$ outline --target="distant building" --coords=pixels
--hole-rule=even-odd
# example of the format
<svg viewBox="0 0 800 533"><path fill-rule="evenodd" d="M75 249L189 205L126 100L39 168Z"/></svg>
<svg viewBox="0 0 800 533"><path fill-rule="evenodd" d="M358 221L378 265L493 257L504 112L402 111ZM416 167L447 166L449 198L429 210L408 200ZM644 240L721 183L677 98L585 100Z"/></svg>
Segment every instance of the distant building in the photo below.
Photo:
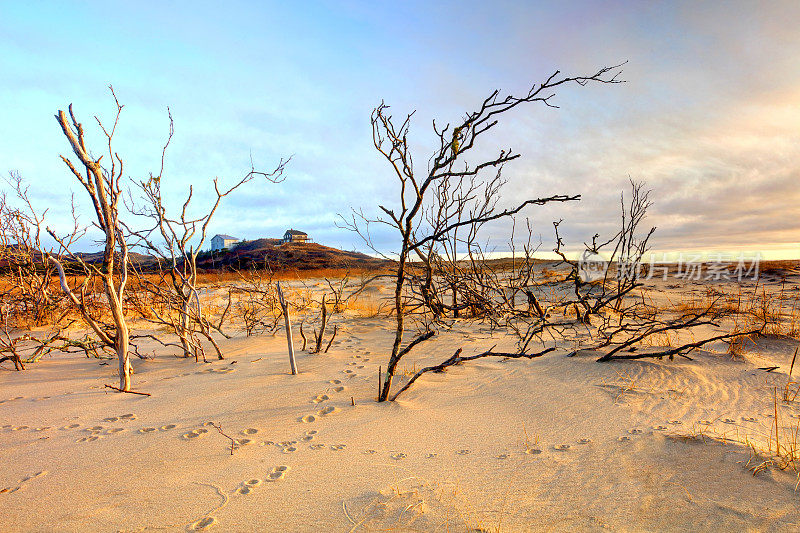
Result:
<svg viewBox="0 0 800 533"><path fill-rule="evenodd" d="M283 243L296 242L307 242L309 239L307 233L297 230L292 229L288 229L285 233L283 239Z"/></svg>
<svg viewBox="0 0 800 533"><path fill-rule="evenodd" d="M212 251L216 251L224 249L230 249L235 248L238 243L239 243L239 239L229 235L221 234L216 234L211 240L211 247Z"/></svg>

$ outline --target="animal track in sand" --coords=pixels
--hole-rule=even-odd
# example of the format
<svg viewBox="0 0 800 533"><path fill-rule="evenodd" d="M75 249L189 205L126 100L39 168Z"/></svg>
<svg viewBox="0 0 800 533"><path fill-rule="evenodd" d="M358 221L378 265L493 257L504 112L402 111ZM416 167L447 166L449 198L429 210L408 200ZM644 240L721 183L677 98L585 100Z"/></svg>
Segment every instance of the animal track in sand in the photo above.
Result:
<svg viewBox="0 0 800 533"><path fill-rule="evenodd" d="M111 428L106 431L107 434L113 434L118 433L124 431L124 428Z"/></svg>
<svg viewBox="0 0 800 533"><path fill-rule="evenodd" d="M363 451L363 453L367 455L373 455L377 453L377 451L372 449L368 449Z"/></svg>
<svg viewBox="0 0 800 533"><path fill-rule="evenodd" d="M29 426L25 425L20 425L22 426L16 426L11 428L12 431L19 431L29 429Z"/></svg>
<svg viewBox="0 0 800 533"><path fill-rule="evenodd" d="M189 440L191 440L200 437L206 431L202 431L199 429L195 429L183 434L182 438Z"/></svg>
<svg viewBox="0 0 800 533"><path fill-rule="evenodd" d="M13 493L23 489L24 485L31 480L47 475L49 471L43 470L31 475L23 477L16 486L0 489L0 494L5 493Z"/></svg>
<svg viewBox="0 0 800 533"><path fill-rule="evenodd" d="M643 430L637 428L633 428L629 430L628 429L628 433L632 435L638 435L643 434Z"/></svg>
<svg viewBox="0 0 800 533"><path fill-rule="evenodd" d="M317 404L325 401L331 399L325 394L319 394L321 395L317 395L312 401L313 403Z"/></svg>
<svg viewBox="0 0 800 533"><path fill-rule="evenodd" d="M117 417L108 417L103 419L104 422L115 422L119 420L119 418Z"/></svg>
<svg viewBox="0 0 800 533"><path fill-rule="evenodd" d="M244 430L243 429L242 434L247 435L254 435L258 433L259 431L259 429L255 428L248 428Z"/></svg>
<svg viewBox="0 0 800 533"><path fill-rule="evenodd" d="M301 440L306 442L310 441L314 439L314 435L318 432L315 430L311 430L306 432L305 432Z"/></svg>
<svg viewBox="0 0 800 533"><path fill-rule="evenodd" d="M460 449L462 450L457 450L455 453L458 455L467 455L472 452L471 451L467 449Z"/></svg>
<svg viewBox="0 0 800 533"><path fill-rule="evenodd" d="M212 516L206 516L197 521L193 523L189 526L190 529L200 531L207 529L212 526L217 522L216 518Z"/></svg>
<svg viewBox="0 0 800 533"><path fill-rule="evenodd" d="M341 392L345 390L345 387L343 386L338 386L333 389L335 393L336 392Z"/></svg>
<svg viewBox="0 0 800 533"><path fill-rule="evenodd" d="M736 422L736 421L730 418L726 418L722 420L722 421L727 424L735 424Z"/></svg>
<svg viewBox="0 0 800 533"><path fill-rule="evenodd" d="M755 422L758 420L754 417L742 417L742 420L748 422Z"/></svg>
<svg viewBox="0 0 800 533"><path fill-rule="evenodd" d="M679 420L671 420L667 423L674 425L681 425L683 422Z"/></svg>
<svg viewBox="0 0 800 533"><path fill-rule="evenodd" d="M390 454L390 457L395 460L401 460L407 457L407 456L405 453L400 452L396 453Z"/></svg>
<svg viewBox="0 0 800 533"><path fill-rule="evenodd" d="M315 421L316 417L313 415L306 415L302 417L297 420L303 423L310 423Z"/></svg>
<svg viewBox="0 0 800 533"><path fill-rule="evenodd" d="M345 444L338 444L334 445L330 445L329 448L334 451L338 451L342 450L347 447L346 446Z"/></svg>
<svg viewBox="0 0 800 533"><path fill-rule="evenodd" d="M284 478L287 473L290 469L290 466L280 465L273 468L267 476L266 481L277 481Z"/></svg>
<svg viewBox="0 0 800 533"><path fill-rule="evenodd" d="M701 425L707 425L705 426L712 425L712 421L708 420L701 420L697 423Z"/></svg>
<svg viewBox="0 0 800 533"><path fill-rule="evenodd" d="M296 451L298 449L294 446L290 445L283 448L282 451L284 453L291 453Z"/></svg>
<svg viewBox="0 0 800 533"><path fill-rule="evenodd" d="M510 454L506 453L502 453L495 456L495 458L503 460L508 458L509 456L510 458Z"/></svg>
<svg viewBox="0 0 800 533"><path fill-rule="evenodd" d="M658 431L662 431L667 429L667 427L662 425L656 425L658 426L653 426L653 429Z"/></svg>
<svg viewBox="0 0 800 533"><path fill-rule="evenodd" d="M354 374L354 371L350 369L346 369L341 371L344 373L349 374Z"/></svg>
<svg viewBox="0 0 800 533"><path fill-rule="evenodd" d="M165 424L167 425L163 425L159 428L163 431L165 431L173 429L177 427L176 424Z"/></svg>
<svg viewBox="0 0 800 533"><path fill-rule="evenodd" d="M337 408L333 406L329 406L324 408L316 413L320 416L326 416L337 411Z"/></svg>
<svg viewBox="0 0 800 533"><path fill-rule="evenodd" d="M132 413L128 413L126 414L120 415L119 418L123 421L129 421L134 420L138 417L134 414Z"/></svg>
<svg viewBox="0 0 800 533"><path fill-rule="evenodd" d="M81 424L69 424L71 425L66 425L59 428L61 430L75 429L81 426L79 425Z"/></svg>
<svg viewBox="0 0 800 533"><path fill-rule="evenodd" d="M571 445L567 444L558 444L553 446L554 450L561 451L567 451L571 449Z"/></svg>
<svg viewBox="0 0 800 533"><path fill-rule="evenodd" d="M532 455L537 455L542 453L542 450L538 448L526 448L525 453L525 454Z"/></svg>
<svg viewBox="0 0 800 533"><path fill-rule="evenodd" d="M149 433L154 432L158 429L154 427L143 427L145 428L141 428L137 431L140 433Z"/></svg>
<svg viewBox="0 0 800 533"><path fill-rule="evenodd" d="M309 446L309 449L316 450L318 450L323 448L326 446L323 444L313 444Z"/></svg>
<svg viewBox="0 0 800 533"><path fill-rule="evenodd" d="M425 457L430 459L435 458L438 456L438 453L427 453Z"/></svg>
<svg viewBox="0 0 800 533"><path fill-rule="evenodd" d="M337 385L341 384L341 381L337 379L331 379L333 380L329 380L328 383Z"/></svg>
<svg viewBox="0 0 800 533"><path fill-rule="evenodd" d="M577 441L578 444L589 444L593 442L592 439L588 438L582 438Z"/></svg>
<svg viewBox="0 0 800 533"><path fill-rule="evenodd" d="M252 444L254 442L252 439L246 438L242 438L240 439L236 439L235 442L237 446L244 446Z"/></svg>
<svg viewBox="0 0 800 533"><path fill-rule="evenodd" d="M621 436L617 439L621 442L627 442L632 440L631 437L627 436Z"/></svg>

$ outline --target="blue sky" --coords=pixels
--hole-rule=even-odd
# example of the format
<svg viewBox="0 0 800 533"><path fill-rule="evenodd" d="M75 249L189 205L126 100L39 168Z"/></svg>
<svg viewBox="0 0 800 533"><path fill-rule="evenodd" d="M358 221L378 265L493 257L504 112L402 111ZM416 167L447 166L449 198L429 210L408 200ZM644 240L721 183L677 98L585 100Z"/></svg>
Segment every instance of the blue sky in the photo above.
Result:
<svg viewBox="0 0 800 533"><path fill-rule="evenodd" d="M454 121L495 89L519 94L557 69L567 74L584 74L627 59L622 85L565 88L555 99L560 109L526 106L504 120L485 146L487 151L510 146L524 156L506 168L508 204L520 198L558 193L584 194L581 204L528 211L545 249L552 247L552 219L562 219L568 241L579 243L597 232L613 232L618 216L618 198L630 177L648 182L655 201L649 222L658 227L654 244L660 250L743 250L800 258L800 108L800 2L446 2L363 3L173 2L0 2L0 171L18 170L28 179L35 202L50 209L48 222L55 227L65 224L70 193L75 192L89 222L88 202L58 158L68 148L52 115L70 103L89 130L93 115L110 119L114 107L106 86L112 83L124 107L116 146L132 178L143 178L160 165L160 149L168 132L167 105L175 119L175 137L168 153L165 177L171 202L180 202L191 183L201 205L214 177L231 181L248 169L251 152L256 166L271 168L281 156L294 155L282 184L251 183L226 200L211 230L250 239L281 234L288 227L304 229L321 244L366 250L356 236L335 226L336 216L354 207L376 214L378 203L391 205L397 193L390 170L372 147L369 114L384 99L398 115L417 109L411 132L417 163L422 169L432 148L431 120ZM509 227L489 227L492 245L502 251ZM380 247L391 248L391 235L377 234Z"/></svg>

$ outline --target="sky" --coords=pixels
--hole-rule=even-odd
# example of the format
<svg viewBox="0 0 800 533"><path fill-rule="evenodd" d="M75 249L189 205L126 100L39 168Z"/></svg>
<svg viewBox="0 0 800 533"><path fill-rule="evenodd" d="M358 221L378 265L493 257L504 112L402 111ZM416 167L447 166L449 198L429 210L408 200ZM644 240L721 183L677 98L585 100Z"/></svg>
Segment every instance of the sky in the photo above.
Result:
<svg viewBox="0 0 800 533"><path fill-rule="evenodd" d="M456 122L496 89L518 95L556 71L581 76L624 61L623 84L560 88L553 100L558 109L535 104L517 108L502 121L479 149L485 155L510 147L523 156L503 169L508 183L499 204L509 207L521 199L556 194L582 194L581 202L534 208L525 212L543 251L553 249L553 220L560 220L565 243L576 248L594 234L613 235L619 224L619 199L633 178L652 190L648 224L657 227L652 243L657 252L758 253L767 258L800 258L800 2L351 2L0 2L0 174L18 170L25 178L36 206L48 210L47 223L56 229L68 227L70 197L74 192L84 224L90 222L89 199L58 157L70 151L53 115L72 103L93 147L101 142L93 117L113 121L114 103L107 87L112 84L124 108L114 143L133 182L158 171L171 111L176 131L168 151L163 181L169 205L180 206L192 184L197 210L211 202L211 179L231 184L254 165L269 171L283 157L292 156L281 184L252 181L225 199L210 230L246 239L280 236L289 227L306 231L318 243L349 250L369 251L357 235L336 225L338 216L355 209L377 216L378 205L397 206L398 186L390 168L372 146L370 111L384 100L397 118L415 110L409 137L418 170L422 172L435 144L430 123ZM508 249L509 223L486 227L487 248L500 254ZM381 229L373 234L377 248L387 253L396 248L394 234ZM95 245L86 237L79 245L88 251Z"/></svg>

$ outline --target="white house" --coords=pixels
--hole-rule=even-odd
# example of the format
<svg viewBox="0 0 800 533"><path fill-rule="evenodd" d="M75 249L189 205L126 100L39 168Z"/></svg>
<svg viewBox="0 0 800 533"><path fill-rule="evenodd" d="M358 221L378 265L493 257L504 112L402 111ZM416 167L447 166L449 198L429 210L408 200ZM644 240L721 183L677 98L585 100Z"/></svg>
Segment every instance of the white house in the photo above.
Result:
<svg viewBox="0 0 800 533"><path fill-rule="evenodd" d="M235 248L238 243L239 243L239 239L229 235L221 234L216 234L211 240L211 247L212 251L216 251L224 249L230 249Z"/></svg>
<svg viewBox="0 0 800 533"><path fill-rule="evenodd" d="M309 240L307 233L297 230L292 229L288 229L285 233L283 239L283 243L294 242L305 242Z"/></svg>

